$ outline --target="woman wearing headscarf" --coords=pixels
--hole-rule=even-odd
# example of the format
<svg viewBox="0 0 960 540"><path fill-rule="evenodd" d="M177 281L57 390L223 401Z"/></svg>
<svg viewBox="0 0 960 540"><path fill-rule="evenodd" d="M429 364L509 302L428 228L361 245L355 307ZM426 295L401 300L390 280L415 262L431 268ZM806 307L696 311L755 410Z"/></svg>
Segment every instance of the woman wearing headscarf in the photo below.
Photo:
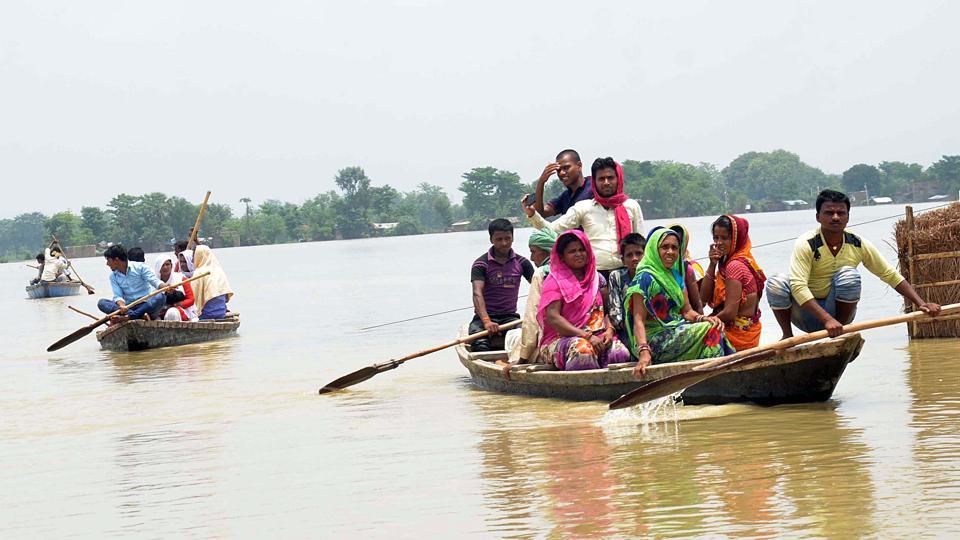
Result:
<svg viewBox="0 0 960 540"><path fill-rule="evenodd" d="M184 283L171 292L165 293L167 298L167 308L163 316L163 320L174 321L188 321L196 319L195 299L191 283ZM174 257L169 254L162 254L157 256L154 265L154 271L160 280L167 285L181 282L185 279L183 275L175 270Z"/></svg>
<svg viewBox="0 0 960 540"><path fill-rule="evenodd" d="M194 262L194 250L184 250L177 254L178 262L178 267L177 271L181 273L184 277L188 278L192 277L195 269Z"/></svg>
<svg viewBox="0 0 960 540"><path fill-rule="evenodd" d="M226 275L217 259L208 246L199 244L194 252L195 274L209 271L209 275L193 282L197 309L200 313L199 320L223 319L227 311L227 303L232 297L233 293Z"/></svg>
<svg viewBox="0 0 960 540"><path fill-rule="evenodd" d="M714 242L710 249L710 263L702 284L702 295L713 309L713 314L724 322L728 339L737 350L745 350L759 345L761 329L759 302L763 292L766 276L753 256L751 250L752 245L749 236L749 224L746 219L733 215L723 215L713 222L711 228Z"/></svg>
<svg viewBox="0 0 960 540"><path fill-rule="evenodd" d="M604 312L603 300L606 284L604 279L597 270L596 260L590 243L583 231L571 230L560 234L550 256L550 271L544 282L537 314L538 319L543 329L540 345L540 356L545 361L552 361L560 370L578 370L604 368L610 363L628 362L630 358L627 348L616 336L614 329Z"/></svg>
<svg viewBox="0 0 960 540"><path fill-rule="evenodd" d="M537 313L544 279L549 273L549 258L558 234L550 229L540 229L533 232L528 241L531 254L530 259L536 267L535 271L531 280L523 316L522 328L510 330L505 337L505 347L508 352L509 364L504 364L505 373L514 364L535 364L540 360L538 346L541 329L537 319Z"/></svg>
<svg viewBox="0 0 960 540"><path fill-rule="evenodd" d="M704 314L704 303L699 292L699 278L697 275L697 269L700 265L691 260L689 249L690 232L683 224L676 223L669 226L669 228L676 232L680 240L680 248L683 255L677 263L683 270L684 283L687 291L691 307L696 313ZM699 273L703 273L702 266Z"/></svg>
<svg viewBox="0 0 960 540"><path fill-rule="evenodd" d="M651 233L647 241L644 256L639 265L634 279L627 291L624 309L627 314L627 329L630 336L630 346L638 360L634 373L638 378L651 363L661 363L723 356L734 352L724 334L722 321L715 317L699 314L691 308L683 275L678 264L682 250L680 238L674 229L658 228Z"/></svg>

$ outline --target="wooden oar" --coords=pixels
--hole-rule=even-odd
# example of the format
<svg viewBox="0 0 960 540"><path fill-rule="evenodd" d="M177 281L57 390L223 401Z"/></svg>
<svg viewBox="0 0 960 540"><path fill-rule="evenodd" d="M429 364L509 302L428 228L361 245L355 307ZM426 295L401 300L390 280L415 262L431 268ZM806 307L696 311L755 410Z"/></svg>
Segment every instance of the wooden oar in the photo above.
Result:
<svg viewBox="0 0 960 540"><path fill-rule="evenodd" d="M63 251L63 246L61 245L61 254L65 260L66 259L68 264L73 271L81 285L86 289L89 295L95 294L93 287L85 283L79 275L76 269L70 262ZM59 244L59 242L55 236L51 235L54 241Z"/></svg>
<svg viewBox="0 0 960 540"><path fill-rule="evenodd" d="M195 245L198 232L204 216L206 207L212 191L207 191L199 211L198 216L188 241L186 249L189 250Z"/></svg>
<svg viewBox="0 0 960 540"><path fill-rule="evenodd" d="M26 266L26 267L38 270L41 269L41 266L28 264L25 263L24 266Z"/></svg>
<svg viewBox="0 0 960 540"><path fill-rule="evenodd" d="M771 357L786 349L802 344L829 337L826 329L749 349L699 365L686 372L674 374L655 380L627 393L610 403L610 410L623 408L667 396L721 374L726 373L737 367ZM902 323L934 318L923 311L917 311L910 313L892 317L844 325L844 333L857 332ZM940 316L949 316L960 312L960 304L951 304L941 308Z"/></svg>
<svg viewBox="0 0 960 540"><path fill-rule="evenodd" d="M94 320L99 320L97 319L99 318L92 314L83 311L73 306L67 306L69 309L80 314L88 317Z"/></svg>
<svg viewBox="0 0 960 540"><path fill-rule="evenodd" d="M485 330L447 343L400 358L383 363L368 366L337 379L320 388L319 394L323 394L352 386L369 379L380 373L397 368L406 361L451 347L460 344L469 342L479 338L487 336L489 332ZM522 323L521 319L498 326L502 331L518 326Z"/></svg>
<svg viewBox="0 0 960 540"><path fill-rule="evenodd" d="M180 282L162 287L126 305L124 309L118 310L111 313L89 325L82 328L59 340L47 348L48 352L55 351L87 335L96 328L105 323L112 317L141 303L156 295L178 287L186 283L208 276L210 272L203 272Z"/></svg>

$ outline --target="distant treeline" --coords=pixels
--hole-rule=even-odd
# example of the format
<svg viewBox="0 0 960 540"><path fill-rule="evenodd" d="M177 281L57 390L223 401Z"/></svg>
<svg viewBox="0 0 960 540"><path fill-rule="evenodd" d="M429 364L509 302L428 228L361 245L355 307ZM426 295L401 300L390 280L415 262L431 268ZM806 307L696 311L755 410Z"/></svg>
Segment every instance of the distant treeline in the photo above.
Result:
<svg viewBox="0 0 960 540"><path fill-rule="evenodd" d="M536 182L524 182L517 173L482 166L463 173L459 189L464 195L462 204L452 204L444 188L424 182L410 192L401 192L387 184L374 186L361 167L348 167L338 171L335 182L338 189L317 195L301 204L269 200L254 206L249 198L240 199L246 205L243 214L236 217L227 204L209 204L199 236L212 238L217 245L236 246L442 232L458 222L457 228L480 229L493 217L522 217L519 200ZM741 212L749 205L753 211L778 209L787 200L812 200L819 189L830 187L850 192L867 190L871 196L886 196L898 201L924 200L933 194L956 194L960 187L960 155L946 156L925 168L919 164L887 160L878 165L856 164L840 175L826 173L801 161L798 155L783 150L743 153L722 170L708 162L696 165L667 161L623 161L626 194L640 201L646 217L657 218ZM55 234L66 247L110 242L152 248L166 244L172 238L184 238L195 220L200 205L158 192L137 196L121 194L109 201L106 208L83 207L78 215L65 210L49 217L36 211L0 221L0 260L31 259ZM563 187L555 179L548 182L548 197L558 194ZM589 175L590 162L584 162L584 175Z"/></svg>

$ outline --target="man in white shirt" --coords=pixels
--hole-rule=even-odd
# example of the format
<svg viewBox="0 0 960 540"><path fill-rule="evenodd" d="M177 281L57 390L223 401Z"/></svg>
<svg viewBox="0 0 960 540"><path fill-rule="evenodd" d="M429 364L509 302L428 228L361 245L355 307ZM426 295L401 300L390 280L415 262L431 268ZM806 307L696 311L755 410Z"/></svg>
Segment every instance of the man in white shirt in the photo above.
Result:
<svg viewBox="0 0 960 540"><path fill-rule="evenodd" d="M531 225L538 229L546 227L558 232L581 227L588 238L596 257L597 269L606 276L612 270L623 267L623 263L619 253L619 241L628 234L634 232L645 235L642 211L639 204L635 200L627 198L623 191L624 183L622 169L619 164L610 157L596 159L591 167L592 171L594 198L577 202L562 216L552 223L545 220L533 207L522 200L521 205Z"/></svg>

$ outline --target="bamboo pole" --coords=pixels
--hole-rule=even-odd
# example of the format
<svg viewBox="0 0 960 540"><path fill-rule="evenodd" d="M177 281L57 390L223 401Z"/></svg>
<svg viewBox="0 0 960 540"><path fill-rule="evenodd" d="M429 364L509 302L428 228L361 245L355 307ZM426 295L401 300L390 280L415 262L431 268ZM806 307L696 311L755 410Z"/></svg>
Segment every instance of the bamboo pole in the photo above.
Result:
<svg viewBox="0 0 960 540"><path fill-rule="evenodd" d="M202 220L204 216L208 201L212 191L207 191L199 211L198 216L188 241L186 249L189 250L196 244L196 240Z"/></svg>
<svg viewBox="0 0 960 540"><path fill-rule="evenodd" d="M952 251L950 252L946 252L916 255L910 259L911 265L913 261L949 258L960 258L960 251ZM908 239L908 247L912 241Z"/></svg>
<svg viewBox="0 0 960 540"><path fill-rule="evenodd" d="M908 277L911 284L916 283L915 278L915 265L913 253L913 234L915 227L913 210L913 206L907 205L905 211L906 216L907 236L908 264ZM916 336L918 328L915 322L908 323L908 336L912 339ZM913 303L908 301L910 307L910 311L914 311L917 307Z"/></svg>

